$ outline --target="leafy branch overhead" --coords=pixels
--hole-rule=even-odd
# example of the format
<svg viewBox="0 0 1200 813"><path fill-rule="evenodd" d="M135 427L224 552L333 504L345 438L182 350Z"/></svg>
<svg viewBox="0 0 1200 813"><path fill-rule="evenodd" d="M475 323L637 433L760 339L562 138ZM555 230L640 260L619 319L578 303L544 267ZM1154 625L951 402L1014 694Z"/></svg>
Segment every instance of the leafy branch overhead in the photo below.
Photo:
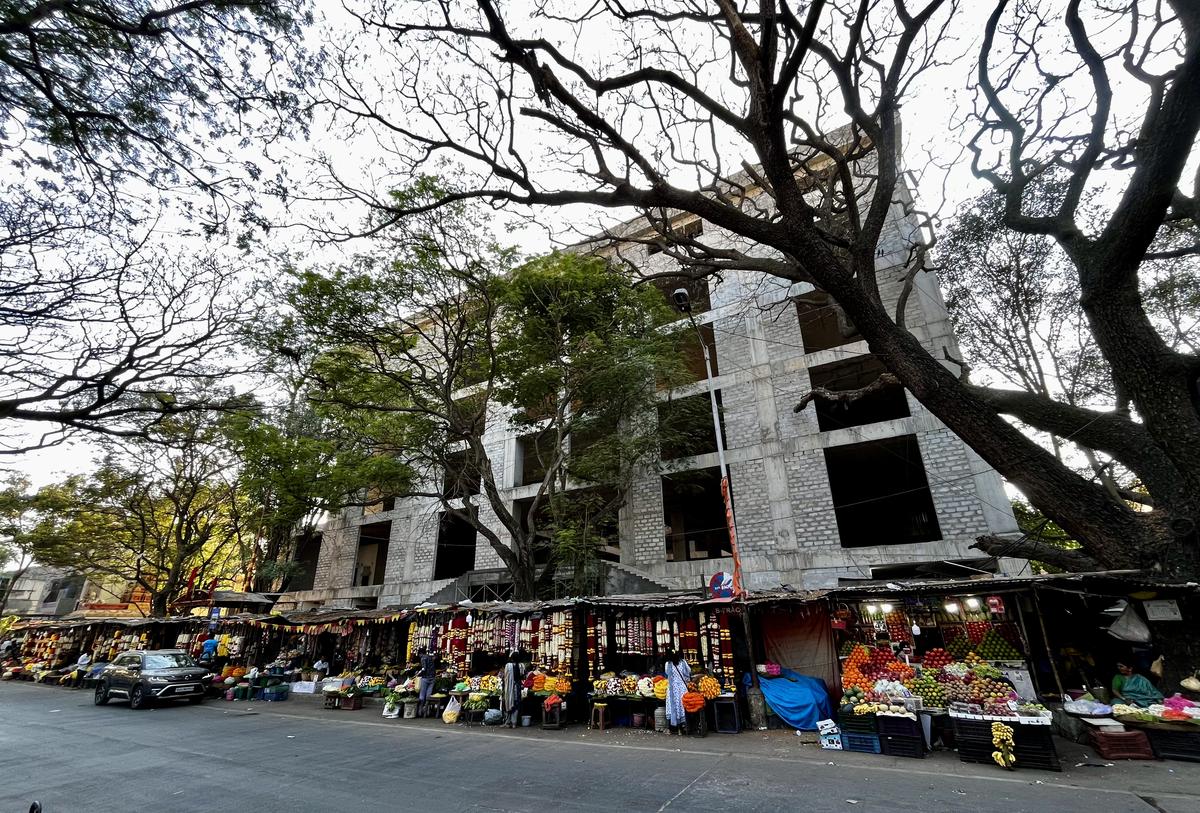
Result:
<svg viewBox="0 0 1200 813"><path fill-rule="evenodd" d="M417 176L448 160L461 168L458 185L435 201L405 201L361 187L343 187L348 198L370 204L376 228L473 197L499 205L629 207L644 221L613 235L668 247L687 274L747 272L815 288L835 302L890 374L1105 567L1153 567L1183 576L1200 574L1197 378L1200 368L1185 310L1188 289L1152 280L1156 262L1192 257L1200 247L1195 223L1200 189L1188 171L1200 125L1200 17L1191 3L1092 5L1070 0L1053 8L1001 0L988 4L978 48L970 58L958 58L963 35L978 36L971 5L942 0L734 4L666 6L655 2L540 3L527 15L490 0L403 5L379 0L357 14L389 71L367 70L360 51L344 49L330 104L346 123L372 127L390 173ZM915 335L904 320L920 275L957 257L939 256L905 182L900 112L934 68L952 72L975 96L974 108L957 111L962 128L947 134L944 155L961 161L1003 201L994 223L1004 238L1045 237L1061 259L1062 291L1078 291L1081 374L1112 387L1110 397L1072 402L1057 386L1047 393L973 382L955 362L956 348ZM1089 464L1081 470L1014 424L1014 420L1091 453L1106 473L1116 466L1145 489L1148 511L1133 506ZM683 235L672 227L695 215L730 240ZM1146 293L1164 293L1158 316L1148 309ZM1126 89L1133 105L1113 102L1117 81ZM899 241L883 238L897 220L905 225ZM592 43L612 44L595 55Z"/></svg>
<svg viewBox="0 0 1200 813"><path fill-rule="evenodd" d="M267 154L274 143L304 135L308 116L301 97L321 59L304 47L301 29L311 20L305 0L196 0L169 4L144 0L33 0L0 4L0 154L13 171L0 184L0 316L7 328L0 340L0 428L3 451L14 452L56 444L79 432L147 437L158 418L220 405L211 395L217 375L240 372L234 356L236 324L247 317L242 257L211 244L191 253L185 245L196 237L246 242L266 222L260 206L265 192L277 195L289 185L281 165Z"/></svg>

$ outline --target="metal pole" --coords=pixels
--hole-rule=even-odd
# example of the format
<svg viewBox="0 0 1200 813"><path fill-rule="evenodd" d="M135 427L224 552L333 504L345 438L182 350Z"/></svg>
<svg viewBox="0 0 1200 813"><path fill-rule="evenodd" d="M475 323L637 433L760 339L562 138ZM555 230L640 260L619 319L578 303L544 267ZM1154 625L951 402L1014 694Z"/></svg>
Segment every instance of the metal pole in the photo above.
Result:
<svg viewBox="0 0 1200 813"><path fill-rule="evenodd" d="M687 316L696 333L705 363L706 380L717 447L722 493L734 567L733 586L735 597L744 595L742 583L742 569L737 540L736 523L725 454L724 442L721 430L720 418L710 352L703 335L693 315L689 309ZM747 617L746 632L749 637L749 622Z"/></svg>
<svg viewBox="0 0 1200 813"><path fill-rule="evenodd" d="M747 702L751 727L761 730L766 728L765 706L754 669L754 649L749 605L745 601L745 592L742 581L742 569L737 540L736 522L726 459L710 351L690 309L686 313L700 344L705 364L706 380L718 453L719 468L721 476L721 488L734 567L733 580L734 595L742 600L742 620L752 685L747 688Z"/></svg>

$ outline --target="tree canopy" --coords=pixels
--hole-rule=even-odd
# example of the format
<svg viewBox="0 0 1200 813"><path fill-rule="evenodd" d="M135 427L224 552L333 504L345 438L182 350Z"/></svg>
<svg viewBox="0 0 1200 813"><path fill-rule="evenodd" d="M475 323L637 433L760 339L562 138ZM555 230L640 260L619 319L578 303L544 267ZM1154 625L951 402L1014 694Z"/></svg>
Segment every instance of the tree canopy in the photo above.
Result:
<svg viewBox="0 0 1200 813"><path fill-rule="evenodd" d="M1196 254L1199 189L1190 173L1200 122L1200 17L1193 3L1095 5L1069 0L1049 6L995 0L981 18L977 6L944 0L735 4L537 3L530 14L516 14L492 0L413 5L379 0L358 15L368 35L375 37L370 60L389 59L390 71L358 70L365 51L344 51L333 104L353 124L373 127L394 174L422 173L440 162L455 161L462 171L443 205L478 196L499 205L629 207L639 212L653 241L695 276L744 269L815 287L845 312L891 375L1082 546L1092 565L1151 568L1186 577L1200 573L1199 360L1188 345L1174 345L1147 311L1143 281L1152 263ZM1110 401L1079 406L1055 395L982 384L942 346L927 346L905 325L904 310L881 296L881 271L900 265L906 296L930 265L930 224L905 189L901 119L914 89L937 68L975 95L941 149L1003 198L999 228L1012 235L1044 236L1059 248L1072 275L1090 346L1114 392ZM1133 507L1086 472L1080 473L1015 425L1013 419L1119 462L1144 488L1154 506ZM376 224L400 220L431 205L391 197L387 188L352 191L374 208ZM684 213L698 216L735 240L720 242L675 231L671 225ZM959 57L962 33L978 37L972 56ZM1049 199L1039 190L1059 173L1067 180ZM1010 539L1002 553L1021 557L1033 551ZM1084 211L1090 192L1100 187L1099 209Z"/></svg>
<svg viewBox="0 0 1200 813"><path fill-rule="evenodd" d="M683 374L682 356L676 339L659 328L671 318L657 289L635 286L628 272L598 257L559 253L520 263L514 252L487 241L479 208L460 206L404 220L379 254L350 267L299 272L288 297L290 344L315 349L313 402L343 428L370 440L365 444L405 462L414 472L414 484L397 495L424 499L433 511L461 518L486 539L510 573L517 597L530 598L554 575L558 560L547 543L566 522L567 503L556 498L580 486L605 486L607 497L591 509L590 532L571 532L571 563L583 567L602 517L616 515L636 467L657 459L658 437L653 421L656 381L670 382ZM489 429L510 424L527 439L521 485L534 486L532 499L517 509L500 493L508 488ZM441 185L428 180L410 193L434 199Z"/></svg>
<svg viewBox="0 0 1200 813"><path fill-rule="evenodd" d="M284 185L279 164L263 162L268 146L279 138L302 135L306 119L301 92L319 59L305 50L299 29L308 17L305 0L199 0L179 4L131 0L18 0L0 3L0 157L11 170L0 183L0 426L8 452L55 443L77 431L139 435L160 416L215 406L215 400L200 395L229 363L235 323L244 317L238 258L211 244L193 255L184 247L189 238L243 236L250 224L264 224L258 205L267 184Z"/></svg>

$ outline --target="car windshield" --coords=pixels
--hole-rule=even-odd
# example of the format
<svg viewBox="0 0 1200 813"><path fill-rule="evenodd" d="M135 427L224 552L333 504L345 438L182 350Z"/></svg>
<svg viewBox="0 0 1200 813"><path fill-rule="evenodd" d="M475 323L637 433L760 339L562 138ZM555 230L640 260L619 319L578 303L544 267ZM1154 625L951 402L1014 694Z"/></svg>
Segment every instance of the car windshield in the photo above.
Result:
<svg viewBox="0 0 1200 813"><path fill-rule="evenodd" d="M168 653L166 654L151 654L146 656L145 663L145 668L148 670L163 669L194 666L194 662L188 655L180 653Z"/></svg>

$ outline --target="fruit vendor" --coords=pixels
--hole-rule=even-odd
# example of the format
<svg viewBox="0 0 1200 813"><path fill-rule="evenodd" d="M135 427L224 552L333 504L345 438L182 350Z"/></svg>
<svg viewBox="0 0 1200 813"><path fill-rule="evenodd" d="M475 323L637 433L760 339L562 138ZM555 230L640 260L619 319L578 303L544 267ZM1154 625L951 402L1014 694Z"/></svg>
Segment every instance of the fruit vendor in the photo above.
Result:
<svg viewBox="0 0 1200 813"><path fill-rule="evenodd" d="M1123 662L1117 662L1117 672L1112 681L1112 690L1115 698L1130 705L1146 708L1153 704L1162 702L1163 694L1145 677L1139 674L1129 665Z"/></svg>

